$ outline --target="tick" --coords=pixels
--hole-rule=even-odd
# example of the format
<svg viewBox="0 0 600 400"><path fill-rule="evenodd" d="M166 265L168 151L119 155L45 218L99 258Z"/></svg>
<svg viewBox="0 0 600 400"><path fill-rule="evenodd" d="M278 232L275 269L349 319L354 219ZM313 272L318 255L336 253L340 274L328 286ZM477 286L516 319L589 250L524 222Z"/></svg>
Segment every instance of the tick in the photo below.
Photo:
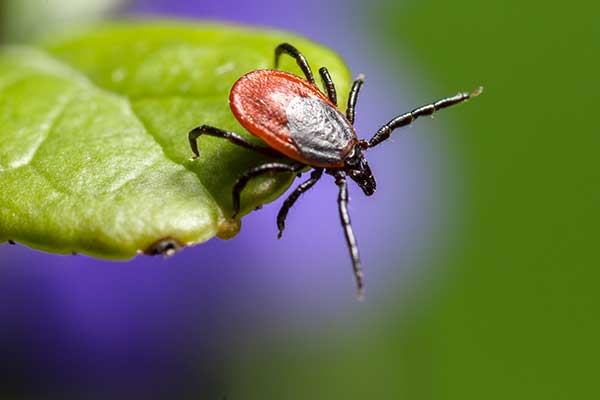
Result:
<svg viewBox="0 0 600 400"><path fill-rule="evenodd" d="M266 146L255 145L236 133L205 125L193 129L189 134L189 142L195 158L199 155L197 141L200 136L207 135L225 139L236 145L270 156L288 159L288 163L270 162L251 169L239 177L233 188L233 218L237 217L240 210L240 195L249 180L260 175L276 172L291 172L299 175L305 168L312 168L310 178L302 183L287 197L277 216L278 238L282 236L288 211L302 194L314 186L324 173L332 176L339 189L338 202L339 213L351 259L359 298L363 296L363 277L356 238L353 232L347 206L348 200L347 177L355 181L367 197L376 191L376 181L364 156L365 151L376 146L388 138L395 129L408 125L421 116L431 115L436 111L462 102L481 93L481 87L470 93L461 93L417 108L392 119L381 127L370 140L359 139L354 129L355 109L359 92L364 82L364 77L360 74L352 84L345 114L338 107L335 85L326 67L319 68L319 73L326 90L325 94L317 87L312 70L303 54L291 44L283 43L275 48L275 70L255 70L241 77L232 87L229 98L230 107L235 117L246 130L264 141ZM293 57L304 74L305 79L289 73L277 70L280 57L283 53Z"/></svg>

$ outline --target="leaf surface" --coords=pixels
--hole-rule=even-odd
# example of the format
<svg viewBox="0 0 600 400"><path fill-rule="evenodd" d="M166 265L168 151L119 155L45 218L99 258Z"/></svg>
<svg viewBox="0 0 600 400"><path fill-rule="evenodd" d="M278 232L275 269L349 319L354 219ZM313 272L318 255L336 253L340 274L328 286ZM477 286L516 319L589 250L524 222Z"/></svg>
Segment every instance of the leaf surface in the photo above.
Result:
<svg viewBox="0 0 600 400"><path fill-rule="evenodd" d="M200 157L192 162L186 134L197 125L208 124L237 132L257 143L261 141L243 130L230 112L227 98L232 84L242 75L252 70L272 67L274 46L285 41L294 44L305 54L315 70L324 65L328 67L344 103L351 78L342 61L330 51L305 39L280 32L219 25L164 22L111 24L48 40L36 47L2 47L0 53L0 241L13 240L41 250L63 253L77 252L107 258L129 258L141 251L149 251L160 239L170 239L182 245L190 245L204 241L216 235L226 238L236 235L239 225L231 221L231 190L237 178L249 168L272 160L221 140L208 137L199 139ZM242 194L242 215L278 197L294 179L289 173L254 179ZM284 56L281 68L301 75L293 59Z"/></svg>

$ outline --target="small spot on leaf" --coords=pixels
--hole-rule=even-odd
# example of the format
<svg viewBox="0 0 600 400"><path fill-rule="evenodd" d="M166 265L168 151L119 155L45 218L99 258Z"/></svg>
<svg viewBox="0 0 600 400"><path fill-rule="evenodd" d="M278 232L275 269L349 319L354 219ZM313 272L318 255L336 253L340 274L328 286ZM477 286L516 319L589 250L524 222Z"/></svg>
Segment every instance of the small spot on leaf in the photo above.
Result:
<svg viewBox="0 0 600 400"><path fill-rule="evenodd" d="M144 249L144 254L153 256L156 255L163 255L167 257L171 256L182 249L185 246L173 238L165 238L157 241L150 246L145 250Z"/></svg>

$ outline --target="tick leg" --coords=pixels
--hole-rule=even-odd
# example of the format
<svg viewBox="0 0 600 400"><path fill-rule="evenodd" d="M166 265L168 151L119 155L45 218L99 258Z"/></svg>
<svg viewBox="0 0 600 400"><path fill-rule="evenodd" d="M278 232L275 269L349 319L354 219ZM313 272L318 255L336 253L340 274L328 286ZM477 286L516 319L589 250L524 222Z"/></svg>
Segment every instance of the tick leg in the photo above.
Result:
<svg viewBox="0 0 600 400"><path fill-rule="evenodd" d="M462 102L478 95L482 92L483 88L479 87L474 91L470 93L458 93L457 95L450 97L441 99L433 103L419 107L410 112L401 115L391 120L380 128L368 142L368 147L373 147L390 137L391 133L396 129L400 127L409 125L420 116L431 115L438 110L449 107Z"/></svg>
<svg viewBox="0 0 600 400"><path fill-rule="evenodd" d="M335 175L335 181L339 189L338 204L340 217L352 261L354 274L357 287L357 298L362 299L364 294L363 273L361 268L357 242L351 226L350 218L347 207L348 201L348 195L346 178L342 172L337 172Z"/></svg>
<svg viewBox="0 0 600 400"><path fill-rule="evenodd" d="M337 95L334 83L331 77L327 68L322 66L319 70L323 83L326 87L327 93L329 99L333 104L337 106Z"/></svg>
<svg viewBox="0 0 600 400"><path fill-rule="evenodd" d="M315 83L315 79L311 69L306 59L302 53L293 46L287 43L282 43L276 47L275 52L275 59L274 68L278 70L279 63L279 59L282 53L287 54L294 58L306 77L307 80L314 85Z"/></svg>
<svg viewBox="0 0 600 400"><path fill-rule="evenodd" d="M285 228L285 220L287 216L289 209L294 205L297 200L303 193L307 191L321 178L324 169L314 169L309 179L299 185L290 195L284 202L277 216L277 225L279 230L277 238L280 239Z"/></svg>
<svg viewBox="0 0 600 400"><path fill-rule="evenodd" d="M346 113L347 118L351 124L354 124L355 118L355 109L359 92L361 88L364 83L365 78L363 74L359 74L353 84L351 90L349 94L347 106Z"/></svg>
<svg viewBox="0 0 600 400"><path fill-rule="evenodd" d="M201 135L205 135L227 139L232 143L245 148L270 156L277 157L281 157L280 153L268 147L258 146L250 142L246 139L238 134L210 126L206 125L201 126L196 128L189 132L188 136L190 145L193 153L194 154L193 159L197 158L199 154L197 144L197 140Z"/></svg>
<svg viewBox="0 0 600 400"><path fill-rule="evenodd" d="M239 177L233 188L233 206L234 212L231 218L235 218L238 214L240 210L240 195L250 179L267 173L280 172L287 172L296 173L302 170L305 166L301 164L292 165L280 163L267 163L251 169Z"/></svg>

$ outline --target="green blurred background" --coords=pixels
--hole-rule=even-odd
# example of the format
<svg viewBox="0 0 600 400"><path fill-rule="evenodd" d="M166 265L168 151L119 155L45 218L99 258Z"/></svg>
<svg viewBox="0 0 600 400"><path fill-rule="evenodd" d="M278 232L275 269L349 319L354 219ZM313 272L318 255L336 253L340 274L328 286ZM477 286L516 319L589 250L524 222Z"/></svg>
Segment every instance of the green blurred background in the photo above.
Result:
<svg viewBox="0 0 600 400"><path fill-rule="evenodd" d="M587 399L600 397L597 385L600 327L597 309L600 304L598 239L600 232L600 167L599 163L600 135L593 118L600 95L600 4L591 2L560 3L509 1L500 2L415 0L354 2L348 6L372 48L389 70L410 71L409 91L427 100L473 87L473 81L486 86L483 95L464 106L469 112L446 112L427 125L429 130L445 130L447 150L461 175L457 181L439 182L462 201L449 207L457 212L449 223L445 248L430 255L428 270L411 296L402 296L400 307L388 307L362 316L360 307L345 309L339 319L346 321L358 316L356 324L319 321L319 327L280 335L274 330L263 336L244 337L243 332L233 333L224 355L226 367L220 366L219 393L226 393L228 399ZM208 398L199 393L190 393L190 398ZM336 9L328 9L331 18L336 18ZM348 22L346 30L359 29Z"/></svg>
<svg viewBox="0 0 600 400"><path fill-rule="evenodd" d="M600 394L597 387L600 327L598 316L600 265L597 249L600 230L600 132L593 118L600 95L600 6L593 2L545 2L525 1L483 2L462 0L450 2L418 1L402 7L390 7L386 38L402 38L407 52L404 56L422 64L426 74L448 88L461 87L475 77L487 87L484 96L466 125L452 136L465 164L469 208L465 228L455 233L461 238L449 261L453 267L433 305L405 339L390 345L390 352L410 349L405 368L427 359L421 371L406 372L406 382L411 382L413 398L423 398L423 388L432 398L545 399L597 398Z"/></svg>

